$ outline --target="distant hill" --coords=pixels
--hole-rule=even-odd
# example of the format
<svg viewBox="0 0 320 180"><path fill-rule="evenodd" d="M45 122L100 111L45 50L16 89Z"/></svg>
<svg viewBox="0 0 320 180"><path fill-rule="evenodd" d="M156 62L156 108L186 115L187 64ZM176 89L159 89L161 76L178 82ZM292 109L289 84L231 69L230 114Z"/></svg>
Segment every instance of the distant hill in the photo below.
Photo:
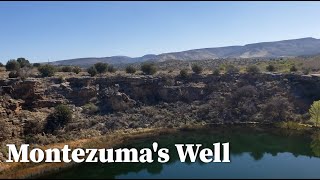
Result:
<svg viewBox="0 0 320 180"><path fill-rule="evenodd" d="M148 61L152 61L161 62L169 60L180 60L184 61L195 60L201 60L223 58L269 58L286 57L307 56L311 55L320 54L320 39L308 37L309 38L305 38L270 42L264 42L249 44L242 46L232 46L212 48L207 48L190 50L179 52L165 53L157 55L150 54L141 57L137 57L133 58L125 56L118 56L95 58L81 58L65 60L58 61L52 62L52 64L59 65L71 65L88 66L93 64L97 62L105 62L111 64L122 64L140 62Z"/></svg>

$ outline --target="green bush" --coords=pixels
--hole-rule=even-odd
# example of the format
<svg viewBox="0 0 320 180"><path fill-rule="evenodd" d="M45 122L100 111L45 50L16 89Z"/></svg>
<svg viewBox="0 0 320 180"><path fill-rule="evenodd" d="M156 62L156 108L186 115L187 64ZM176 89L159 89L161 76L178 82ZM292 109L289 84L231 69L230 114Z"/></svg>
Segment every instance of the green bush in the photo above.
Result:
<svg viewBox="0 0 320 180"><path fill-rule="evenodd" d="M33 67L40 67L42 65L39 63L33 63Z"/></svg>
<svg viewBox="0 0 320 180"><path fill-rule="evenodd" d="M63 76L59 76L58 79L58 83L62 83L66 82L66 78Z"/></svg>
<svg viewBox="0 0 320 180"><path fill-rule="evenodd" d="M127 66L126 69L126 73L134 74L136 71L136 69L132 66Z"/></svg>
<svg viewBox="0 0 320 180"><path fill-rule="evenodd" d="M11 71L8 75L9 78L18 78L19 76L18 72L16 71Z"/></svg>
<svg viewBox="0 0 320 180"><path fill-rule="evenodd" d="M157 71L156 66L152 63L144 63L143 65L142 63L141 70L144 74L151 75L155 74Z"/></svg>
<svg viewBox="0 0 320 180"><path fill-rule="evenodd" d="M90 75L92 77L96 76L98 72L94 66L91 66L91 67L87 69L87 71Z"/></svg>
<svg viewBox="0 0 320 180"><path fill-rule="evenodd" d="M204 69L200 66L196 64L193 64L192 67L192 71L196 74L201 74L203 70Z"/></svg>
<svg viewBox="0 0 320 180"><path fill-rule="evenodd" d="M26 67L30 67L31 65L28 59L27 61L25 58L18 58L17 61L20 65L21 68Z"/></svg>
<svg viewBox="0 0 320 180"><path fill-rule="evenodd" d="M183 78L187 78L189 76L188 71L187 69L182 69L180 72L180 77Z"/></svg>
<svg viewBox="0 0 320 180"><path fill-rule="evenodd" d="M72 72L72 70L73 70L71 66L65 66L61 68L61 71L64 72Z"/></svg>
<svg viewBox="0 0 320 180"><path fill-rule="evenodd" d="M298 70L295 66L294 64L290 69L290 72L296 72Z"/></svg>
<svg viewBox="0 0 320 180"><path fill-rule="evenodd" d="M214 69L213 70L213 75L217 75L215 76L220 75L220 69L216 68Z"/></svg>
<svg viewBox="0 0 320 180"><path fill-rule="evenodd" d="M304 75L308 75L310 72L311 71L310 68L304 68L303 67L302 72Z"/></svg>
<svg viewBox="0 0 320 180"><path fill-rule="evenodd" d="M45 130L48 132L52 132L55 130L59 129L63 127L69 122L72 120L72 112L69 108L68 106L60 104L62 105L56 105L54 112L48 116L46 125Z"/></svg>
<svg viewBox="0 0 320 180"><path fill-rule="evenodd" d="M73 67L72 71L76 74L79 74L81 72L81 68L78 66L74 66L76 67Z"/></svg>
<svg viewBox="0 0 320 180"><path fill-rule="evenodd" d="M89 114L94 114L98 112L99 111L99 107L92 103L90 103L85 105L81 108L83 108L83 112Z"/></svg>
<svg viewBox="0 0 320 180"><path fill-rule="evenodd" d="M16 71L20 69L20 64L15 60L10 60L6 63L6 67L5 65L7 71Z"/></svg>
<svg viewBox="0 0 320 180"><path fill-rule="evenodd" d="M115 73L117 70L113 65L109 65L107 69L107 71L111 73Z"/></svg>
<svg viewBox="0 0 320 180"><path fill-rule="evenodd" d="M44 77L49 77L54 76L54 75L56 71L56 67L52 65L48 64L44 64L46 65L43 65L39 67L38 66L38 70L41 76Z"/></svg>
<svg viewBox="0 0 320 180"><path fill-rule="evenodd" d="M226 73L231 74L239 73L240 69L239 68L234 66L234 65L229 64L229 65L226 66Z"/></svg>
<svg viewBox="0 0 320 180"><path fill-rule="evenodd" d="M99 74L102 74L107 72L108 64L100 62L95 64L94 65L94 66L96 70Z"/></svg>
<svg viewBox="0 0 320 180"><path fill-rule="evenodd" d="M254 65L249 65L251 66L247 66L246 71L251 74L256 74L260 73L260 70L258 66Z"/></svg>
<svg viewBox="0 0 320 180"><path fill-rule="evenodd" d="M274 72L276 69L274 65L270 64L266 67L266 70L269 72Z"/></svg>

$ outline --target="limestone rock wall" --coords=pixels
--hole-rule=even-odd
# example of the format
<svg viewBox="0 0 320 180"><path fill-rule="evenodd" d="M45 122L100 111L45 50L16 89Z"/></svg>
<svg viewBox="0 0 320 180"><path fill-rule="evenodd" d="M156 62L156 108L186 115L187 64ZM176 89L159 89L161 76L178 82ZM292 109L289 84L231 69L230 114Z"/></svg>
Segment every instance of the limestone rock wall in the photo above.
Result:
<svg viewBox="0 0 320 180"><path fill-rule="evenodd" d="M295 75L290 74L286 75L260 74L255 75L245 74L227 74L219 76L210 75L204 76L193 76L187 79L174 78L170 79L170 83L168 83L168 78L155 77L149 76L133 77L101 77L93 78L89 77L83 78L69 78L64 82L59 82L56 78L40 79L31 79L24 81L20 81L16 79L0 80L0 92L3 98L6 95L8 100L2 100L0 108L0 114L2 114L19 111L19 109L34 109L48 107L53 107L60 103L73 104L77 106L82 106L90 102L96 102L100 100L100 104L114 110L123 110L139 104L156 104L161 101L166 102L175 102L179 101L190 102L197 100L204 101L209 97L214 95L229 93L231 94L241 87L248 85L254 86L267 97L273 94L280 93L285 94L298 101L302 104L309 105L315 100L320 99L320 77L314 77Z"/></svg>

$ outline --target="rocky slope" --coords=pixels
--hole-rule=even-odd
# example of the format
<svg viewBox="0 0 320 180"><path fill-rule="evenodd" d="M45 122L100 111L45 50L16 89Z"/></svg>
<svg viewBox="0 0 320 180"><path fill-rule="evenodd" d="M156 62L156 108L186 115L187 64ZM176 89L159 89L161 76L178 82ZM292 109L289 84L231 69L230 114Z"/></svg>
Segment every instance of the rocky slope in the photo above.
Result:
<svg viewBox="0 0 320 180"><path fill-rule="evenodd" d="M143 127L178 127L185 124L204 124L257 122L266 123L290 120L307 122L308 118L307 111L313 101L320 99L320 77L303 76L290 74L285 75L263 74L226 74L217 76L211 75L194 75L186 79L178 77L162 76L157 77L147 76L132 76L96 77L68 78L63 82L58 78L29 79L24 81L13 79L0 80L0 123L2 127L0 134L0 142L22 143L24 142L40 144L45 144L99 135L118 129L123 129ZM68 104L73 112L73 120L63 128L52 134L45 133L44 125L48 116L57 104ZM99 112L89 113L83 110L89 103L99 108Z"/></svg>

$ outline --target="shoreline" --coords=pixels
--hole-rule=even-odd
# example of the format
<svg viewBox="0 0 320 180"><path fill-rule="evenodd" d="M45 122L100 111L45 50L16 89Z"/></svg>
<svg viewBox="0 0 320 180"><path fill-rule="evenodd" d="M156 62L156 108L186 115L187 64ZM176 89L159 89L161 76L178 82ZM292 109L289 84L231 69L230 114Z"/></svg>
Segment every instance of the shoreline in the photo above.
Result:
<svg viewBox="0 0 320 180"><path fill-rule="evenodd" d="M40 149L54 148L58 148L62 147L67 144L72 148L97 148L101 147L105 148L109 148L123 144L127 141L141 138L152 137L163 134L174 133L178 132L180 129L152 128L153 129L144 128L130 131L126 130L117 131L110 134L105 135L92 138L54 144L50 144L45 146L41 146ZM74 162L66 163L38 163L7 163L3 162L0 166L2 170L0 173L0 179L18 179L29 178L41 175L44 173L49 173L53 172L73 166L79 164Z"/></svg>
<svg viewBox="0 0 320 180"><path fill-rule="evenodd" d="M62 148L66 143L72 148L113 148L116 146L120 146L129 142L130 141L154 137L165 134L170 134L182 132L202 130L211 130L215 128L225 128L231 126L235 128L248 128L268 130L268 128L277 129L285 129L282 127L280 127L275 124L251 123L242 123L238 124L217 124L195 125L187 125L182 127L172 128L147 128L129 129L116 131L109 134L95 137L87 139L83 139L61 143L51 144L39 147L42 149L53 148ZM6 164L5 162L0 165L2 169L0 173L0 178L13 179L34 178L42 175L45 173L53 173L58 171L64 169L75 166L80 164L74 162L66 163L60 162L62 163L14 163ZM315 130L312 126L307 131L313 131ZM299 125L306 126L308 125L300 124Z"/></svg>

